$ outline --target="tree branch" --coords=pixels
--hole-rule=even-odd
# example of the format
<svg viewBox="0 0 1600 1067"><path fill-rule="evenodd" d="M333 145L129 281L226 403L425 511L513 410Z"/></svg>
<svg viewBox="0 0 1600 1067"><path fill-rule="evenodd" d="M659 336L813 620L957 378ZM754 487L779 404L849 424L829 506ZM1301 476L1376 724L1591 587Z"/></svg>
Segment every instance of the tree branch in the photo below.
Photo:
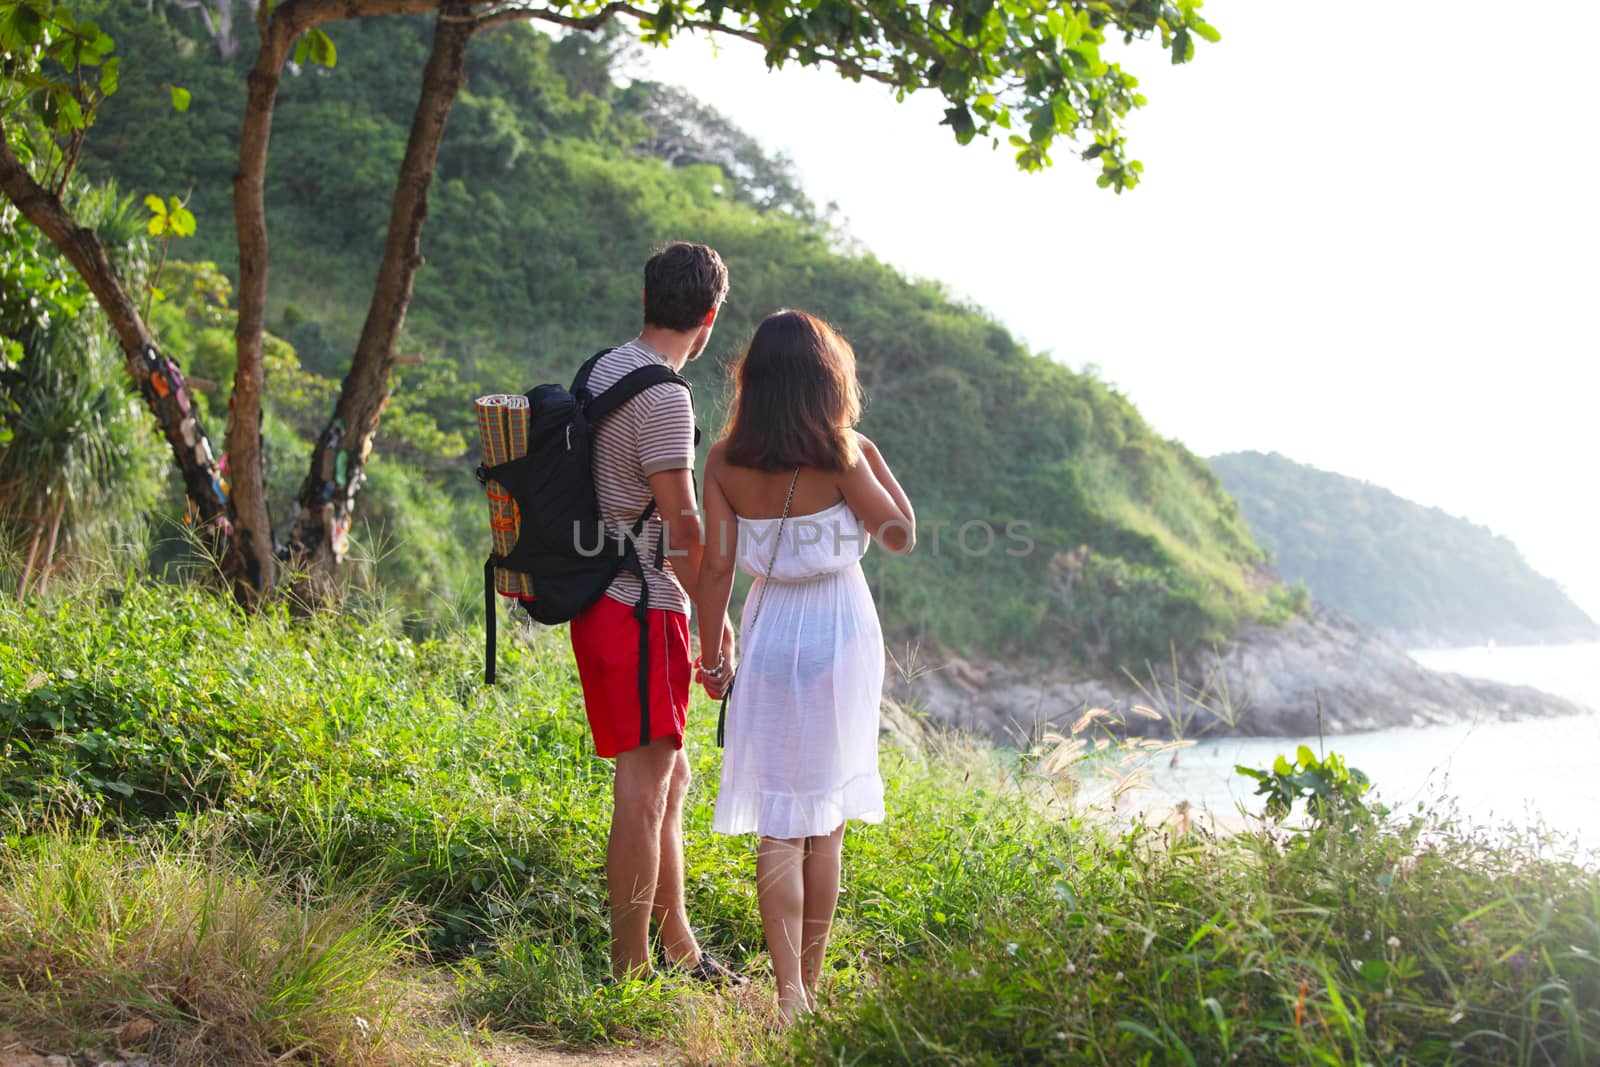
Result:
<svg viewBox="0 0 1600 1067"><path fill-rule="evenodd" d="M225 517L225 497L211 446L189 396L186 383L175 364L161 356L136 305L117 274L97 234L78 224L56 195L40 185L12 152L3 119L0 115L0 188L29 222L38 227L63 254L91 290L110 323L124 355L124 365L160 424L183 474L187 494L206 523Z"/></svg>
<svg viewBox="0 0 1600 1067"><path fill-rule="evenodd" d="M619 0L614 1L592 15L581 17L567 16L542 8L514 7L465 16L472 21L476 32L514 21L540 20L584 31L593 31L598 29L618 14L626 14L636 19L648 18L647 14ZM441 15L441 19L449 19L453 16Z"/></svg>
<svg viewBox="0 0 1600 1067"><path fill-rule="evenodd" d="M28 220L40 229L63 253L86 282L106 313L125 353L129 354L129 372L138 379L143 373L143 364L133 356L151 339L133 301L115 277L115 272L97 235L77 223L54 193L38 184L11 150L2 117L0 119L0 187Z"/></svg>
<svg viewBox="0 0 1600 1067"><path fill-rule="evenodd" d="M543 21L582 31L595 31L615 16L626 15L641 23L648 22L652 17L650 13L622 0L615 0L593 15L580 17L566 16L543 8L521 7L503 8L471 16L475 23L475 32L515 21ZM865 79L892 86L899 83L891 73L869 68L854 60L835 54L818 52L817 59L856 79ZM756 44L767 51L767 43L758 32L707 18L679 21L681 28L729 36Z"/></svg>
<svg viewBox="0 0 1600 1067"><path fill-rule="evenodd" d="M307 29L331 21L377 15L415 13L443 9L451 0L287 0L273 12L268 31L287 35L287 44ZM545 7L496 3L474 5L475 13L462 16L440 15L447 20L470 19L474 25L474 33L514 21L541 21L583 31L595 31L620 14L642 23L652 20L651 13L623 0L613 0L600 10L589 16L568 16ZM817 59L854 78L869 80L892 86L899 83L891 72L873 69L843 55L818 52ZM765 51L768 44L758 32L712 19L687 19L676 24L684 29L702 31L736 38L762 46Z"/></svg>
<svg viewBox="0 0 1600 1067"><path fill-rule="evenodd" d="M269 29L281 25L283 32L289 33L291 41L305 30L327 22L393 14L412 14L439 10L450 0L287 0L273 12L269 22Z"/></svg>

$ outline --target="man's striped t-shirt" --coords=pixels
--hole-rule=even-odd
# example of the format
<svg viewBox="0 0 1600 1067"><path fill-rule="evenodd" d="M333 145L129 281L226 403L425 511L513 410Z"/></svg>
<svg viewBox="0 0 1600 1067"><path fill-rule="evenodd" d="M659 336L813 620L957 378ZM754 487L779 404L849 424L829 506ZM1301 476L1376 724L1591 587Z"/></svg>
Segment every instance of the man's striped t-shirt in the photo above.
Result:
<svg viewBox="0 0 1600 1067"><path fill-rule="evenodd" d="M645 389L604 419L594 432L593 473L601 517L611 535L625 534L653 499L648 477L662 471L694 468L694 418L690 393L680 385L665 382ZM653 566L665 527L658 510L639 537L638 550L649 587L649 607L689 614L690 598L672 570L669 556L659 570ZM600 357L587 383L595 396L635 369L667 362L661 354L637 339ZM637 577L624 571L611 582L606 595L631 606L637 602L640 590Z"/></svg>

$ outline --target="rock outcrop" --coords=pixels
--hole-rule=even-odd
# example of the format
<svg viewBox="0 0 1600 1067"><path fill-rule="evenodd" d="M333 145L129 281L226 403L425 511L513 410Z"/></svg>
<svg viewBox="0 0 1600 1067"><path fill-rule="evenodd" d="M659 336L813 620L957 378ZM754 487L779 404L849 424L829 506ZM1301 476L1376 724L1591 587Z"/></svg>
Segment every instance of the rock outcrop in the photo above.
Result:
<svg viewBox="0 0 1600 1067"><path fill-rule="evenodd" d="M1060 670L1036 670L956 659L934 664L911 676L891 676L888 695L938 722L1006 744L1026 746L1047 730L1065 730L1088 708L1105 708L1125 719L1130 733L1148 736L1299 736L1480 720L1509 720L1579 714L1590 709L1539 690L1428 670L1386 641L1375 630L1328 606L1314 603L1308 616L1297 616L1279 627L1248 625L1234 641L1181 662L1176 682L1170 664L1148 666L1117 678L1095 678Z"/></svg>

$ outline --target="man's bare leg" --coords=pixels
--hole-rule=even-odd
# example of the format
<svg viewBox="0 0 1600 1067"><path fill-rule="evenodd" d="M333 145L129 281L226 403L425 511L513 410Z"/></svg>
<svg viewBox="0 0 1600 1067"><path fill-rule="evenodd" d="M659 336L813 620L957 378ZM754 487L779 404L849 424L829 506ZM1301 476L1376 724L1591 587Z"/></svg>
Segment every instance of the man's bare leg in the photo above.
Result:
<svg viewBox="0 0 1600 1067"><path fill-rule="evenodd" d="M659 864L655 888L653 912L666 958L673 963L692 966L699 960L700 950L686 911L684 876L682 814L691 775L686 753L678 750L671 774L666 804L659 835Z"/></svg>
<svg viewBox="0 0 1600 1067"><path fill-rule="evenodd" d="M616 761L613 816L607 852L607 874L610 900L612 973L618 978L650 973L649 925L661 859L661 834L668 803L670 785L679 752L671 738L657 738L648 745L619 754Z"/></svg>
<svg viewBox="0 0 1600 1067"><path fill-rule="evenodd" d="M839 895L842 857L842 841L846 827L842 824L829 835L808 837L802 875L804 892L801 968L802 981L811 1005L815 1007L817 987Z"/></svg>

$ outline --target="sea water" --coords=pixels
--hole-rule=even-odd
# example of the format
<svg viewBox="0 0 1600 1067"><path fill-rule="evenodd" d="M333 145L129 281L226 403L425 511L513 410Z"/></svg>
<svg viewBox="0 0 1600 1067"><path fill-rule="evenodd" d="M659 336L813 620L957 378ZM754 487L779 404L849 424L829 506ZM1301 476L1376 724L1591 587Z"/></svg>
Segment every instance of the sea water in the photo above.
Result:
<svg viewBox="0 0 1600 1067"><path fill-rule="evenodd" d="M1590 708L1585 714L1552 719L1512 722L1486 721L1434 727L1407 727L1315 738L1235 738L1203 740L1179 753L1176 767L1162 757L1150 766L1146 786L1119 798L1118 810L1167 811L1186 800L1194 817L1214 816L1220 825L1239 825L1239 809L1259 814L1262 800L1253 796L1255 783L1235 773L1235 764L1268 768L1278 754L1292 755L1299 744L1338 753L1372 779L1375 797L1396 811L1449 804L1473 822L1492 827L1542 825L1580 840L1586 849L1600 846L1600 643L1552 646L1443 649L1412 652L1413 657L1428 668L1540 688ZM1104 786L1085 790L1090 802L1105 802Z"/></svg>

